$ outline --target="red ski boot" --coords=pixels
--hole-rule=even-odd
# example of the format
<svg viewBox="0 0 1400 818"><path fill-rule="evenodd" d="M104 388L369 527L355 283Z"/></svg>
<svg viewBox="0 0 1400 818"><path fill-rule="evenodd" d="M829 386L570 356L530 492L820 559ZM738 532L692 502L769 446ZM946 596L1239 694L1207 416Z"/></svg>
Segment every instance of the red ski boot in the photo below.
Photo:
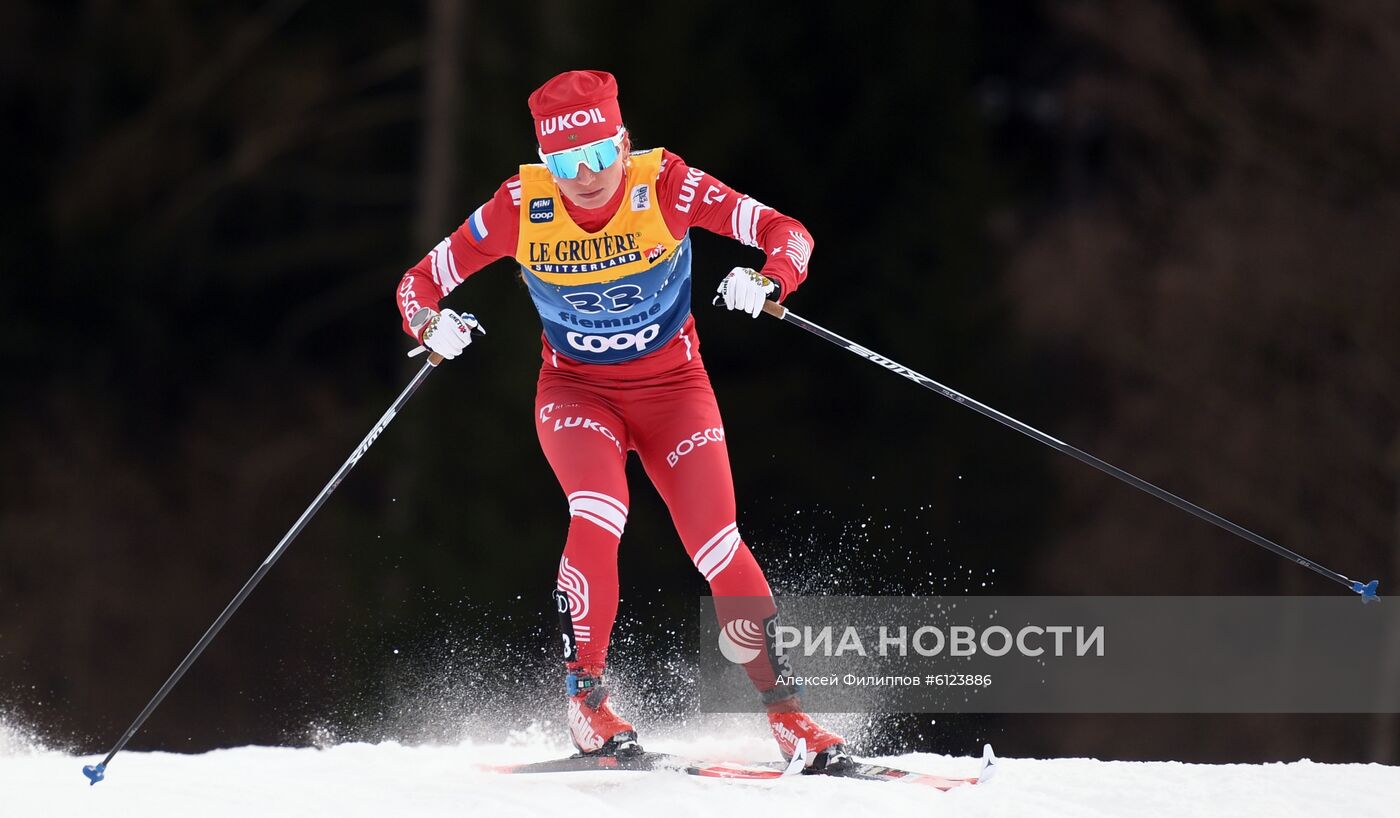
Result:
<svg viewBox="0 0 1400 818"><path fill-rule="evenodd" d="M771 730L785 760L791 760L799 740L804 740L807 754L806 769L814 771L834 769L852 763L851 756L845 747L843 738L823 728L802 711L798 697L794 695L768 705L768 718Z"/></svg>
<svg viewBox="0 0 1400 818"><path fill-rule="evenodd" d="M608 701L610 691L604 686L601 674L591 674L581 670L568 673L566 680L569 696L567 714L567 720L573 744L585 755L629 755L642 753L634 727L613 711Z"/></svg>

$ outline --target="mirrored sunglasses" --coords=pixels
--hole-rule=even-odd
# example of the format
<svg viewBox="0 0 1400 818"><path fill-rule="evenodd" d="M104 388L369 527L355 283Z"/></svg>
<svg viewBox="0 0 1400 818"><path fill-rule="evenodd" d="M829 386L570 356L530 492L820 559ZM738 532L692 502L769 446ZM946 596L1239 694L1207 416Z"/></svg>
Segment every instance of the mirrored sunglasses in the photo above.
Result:
<svg viewBox="0 0 1400 818"><path fill-rule="evenodd" d="M582 146L546 154L540 150L539 155L551 174L561 179L573 179L577 177L579 165L586 165L592 172L597 173L609 167L617 161L625 135L625 131L620 130L616 135Z"/></svg>

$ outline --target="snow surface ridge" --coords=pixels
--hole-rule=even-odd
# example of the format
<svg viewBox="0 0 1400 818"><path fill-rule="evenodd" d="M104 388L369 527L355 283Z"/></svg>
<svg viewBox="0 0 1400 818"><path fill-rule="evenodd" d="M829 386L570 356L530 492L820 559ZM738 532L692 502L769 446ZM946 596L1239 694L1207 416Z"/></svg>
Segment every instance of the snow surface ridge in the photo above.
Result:
<svg viewBox="0 0 1400 818"><path fill-rule="evenodd" d="M239 747L196 755L126 752L114 759L105 782L90 788L79 769L94 759L19 744L21 751L0 753L0 814L8 818L49 818L86 815L155 817L335 816L342 818L501 816L557 816L560 812L710 818L728 811L769 814L1007 816L1165 818L1263 817L1274 818L1393 818L1400 813L1400 768L1373 764L1330 765L1306 761L1258 765L1204 765L1175 762L1107 762L1090 759L1001 759L997 779L944 793L918 786L807 777L751 782L700 779L671 772L599 772L512 776L482 770L477 765L535 761L569 754L560 731L533 728L512 733L504 742L425 745L346 743L323 748ZM691 756L758 760L777 757L770 741L718 733L649 741L649 748ZM976 775L978 758L909 754L879 760L891 765L952 776Z"/></svg>

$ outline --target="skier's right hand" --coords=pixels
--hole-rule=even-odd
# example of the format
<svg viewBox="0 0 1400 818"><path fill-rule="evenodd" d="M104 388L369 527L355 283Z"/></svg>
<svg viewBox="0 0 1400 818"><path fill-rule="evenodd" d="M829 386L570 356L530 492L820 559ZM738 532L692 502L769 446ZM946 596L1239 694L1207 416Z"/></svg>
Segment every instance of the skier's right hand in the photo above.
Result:
<svg viewBox="0 0 1400 818"><path fill-rule="evenodd" d="M734 267L719 285L715 302L722 300L727 308L747 313L756 318L763 311L763 306L769 295L777 294L779 288L776 282L752 268Z"/></svg>
<svg viewBox="0 0 1400 818"><path fill-rule="evenodd" d="M474 329L479 331L479 324L473 315L467 314L460 314L453 310L448 309L440 312L425 310L430 313L422 323L418 335L420 342L430 350L449 360L456 358L471 342Z"/></svg>

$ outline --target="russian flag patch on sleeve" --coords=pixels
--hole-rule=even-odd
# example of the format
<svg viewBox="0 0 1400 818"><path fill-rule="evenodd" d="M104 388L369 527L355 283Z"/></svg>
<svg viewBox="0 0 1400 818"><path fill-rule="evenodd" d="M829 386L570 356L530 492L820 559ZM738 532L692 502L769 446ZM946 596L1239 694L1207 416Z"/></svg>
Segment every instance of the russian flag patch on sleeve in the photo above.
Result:
<svg viewBox="0 0 1400 818"><path fill-rule="evenodd" d="M481 205L471 216L468 221L470 233L475 242L480 242L490 234L485 224L482 213L483 209L485 205Z"/></svg>

